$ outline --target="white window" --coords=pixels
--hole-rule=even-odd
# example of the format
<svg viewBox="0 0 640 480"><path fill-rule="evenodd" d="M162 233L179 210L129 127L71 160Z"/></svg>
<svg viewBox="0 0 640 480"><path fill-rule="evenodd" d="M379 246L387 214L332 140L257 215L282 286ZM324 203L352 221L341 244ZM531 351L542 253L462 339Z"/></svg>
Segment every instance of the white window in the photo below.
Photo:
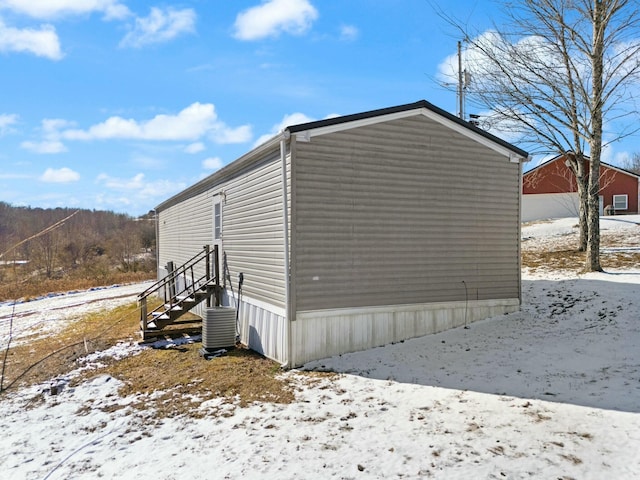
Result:
<svg viewBox="0 0 640 480"><path fill-rule="evenodd" d="M221 240L222 227L221 204L219 197L214 200L214 240Z"/></svg>
<svg viewBox="0 0 640 480"><path fill-rule="evenodd" d="M622 195L613 195L613 202L614 210L618 211L619 210L627 210L628 208L628 195L624 194Z"/></svg>

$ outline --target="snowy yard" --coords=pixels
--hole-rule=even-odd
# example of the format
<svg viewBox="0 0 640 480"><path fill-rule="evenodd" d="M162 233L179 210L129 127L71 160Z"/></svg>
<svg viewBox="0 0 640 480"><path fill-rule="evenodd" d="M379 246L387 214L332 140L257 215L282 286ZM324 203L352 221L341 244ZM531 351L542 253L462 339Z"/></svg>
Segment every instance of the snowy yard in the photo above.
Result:
<svg viewBox="0 0 640 480"><path fill-rule="evenodd" d="M25 337L36 335L54 334L74 318L90 312L107 308L111 308L135 301L135 296L154 282L147 282L129 285L116 285L104 288L96 288L85 291L78 291L57 295L51 295L40 298L34 301L9 303L0 303L0 348L5 349L10 332L12 333L12 346L21 343Z"/></svg>
<svg viewBox="0 0 640 480"><path fill-rule="evenodd" d="M218 400L202 403L203 418L165 418L154 426L146 421L154 414L130 408L136 398L118 396L119 380L105 375L35 403L29 401L49 385L37 386L0 396L0 470L4 479L126 478L147 479L333 478L340 479L496 478L631 479L640 477L640 268L578 276L554 270L551 264L547 270L523 273L523 304L520 312L476 322L469 326L396 344L310 363L303 369L341 372L337 378L310 378L300 371L285 372L299 386L294 404L258 403L244 409ZM84 293L73 296L48 298L15 306L16 340L34 331L47 335L75 309L87 310L99 302L79 301ZM523 229L523 246L548 249L574 229L575 218L528 226ZM640 247L640 216L602 219L603 232L614 231L629 240L628 249ZM14 306L0 303L0 347L5 347L6 323ZM115 349L122 355L141 351L137 344L123 344ZM118 298L114 288L102 291ZM125 296L110 302L132 300Z"/></svg>

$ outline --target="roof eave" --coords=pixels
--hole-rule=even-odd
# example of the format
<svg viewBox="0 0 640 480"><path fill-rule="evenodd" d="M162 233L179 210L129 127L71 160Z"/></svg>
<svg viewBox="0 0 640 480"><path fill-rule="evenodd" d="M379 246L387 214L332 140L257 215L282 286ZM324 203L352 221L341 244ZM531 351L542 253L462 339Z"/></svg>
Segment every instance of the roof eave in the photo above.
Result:
<svg viewBox="0 0 640 480"><path fill-rule="evenodd" d="M279 143L283 140L288 140L289 136L294 133L316 130L367 119L415 110L427 111L437 115L456 127L465 129L496 145L509 152L508 156L511 162L525 162L530 160L530 155L525 151L467 122L424 100L417 101L417 102L327 119L288 126L284 130L267 141L248 152L216 172L195 183L156 206L155 211L161 211L176 203L182 199L186 199L223 181L238 171L263 158L264 154L279 147Z"/></svg>
<svg viewBox="0 0 640 480"><path fill-rule="evenodd" d="M364 112L322 120L288 126L285 130L293 134L298 133L309 132L314 130L325 129L343 124L372 119L376 117L388 116L405 112L425 110L440 117L458 127L474 133L491 142L516 154L518 161L525 162L531 159L529 153L518 147L486 131L481 129L438 107L425 100L422 100L412 103Z"/></svg>
<svg viewBox="0 0 640 480"><path fill-rule="evenodd" d="M157 212L167 208L182 199L188 198L221 182L252 163L261 159L265 153L278 148L281 140L288 138L288 133L282 132L251 150L222 168L159 204L155 209Z"/></svg>

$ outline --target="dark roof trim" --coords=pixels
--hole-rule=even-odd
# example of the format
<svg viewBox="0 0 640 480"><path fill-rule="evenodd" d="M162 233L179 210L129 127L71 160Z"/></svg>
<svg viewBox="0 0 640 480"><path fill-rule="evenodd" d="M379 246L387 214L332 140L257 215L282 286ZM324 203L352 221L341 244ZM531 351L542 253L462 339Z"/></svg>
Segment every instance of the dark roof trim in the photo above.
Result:
<svg viewBox="0 0 640 480"><path fill-rule="evenodd" d="M527 152L447 112L424 100L413 103L379 109L317 121L289 126L266 142L251 150L221 169L162 202L156 207L156 211L161 211L181 201L207 190L233 176L239 171L264 159L269 155L274 154L279 150L279 141L288 139L289 134L293 133L346 123L391 114L414 110L427 109L478 134L526 159L529 157Z"/></svg>
<svg viewBox="0 0 640 480"><path fill-rule="evenodd" d="M535 171L541 168L566 157L567 154L573 152L567 152L552 158L533 168L523 173L523 176L526 176ZM605 162L601 161L600 164L605 167L609 168L639 179L640 181L640 174L622 168L614 165L609 164ZM584 160L590 161L590 157L586 155L583 155Z"/></svg>
<svg viewBox="0 0 640 480"><path fill-rule="evenodd" d="M346 123L354 121L367 119L385 115L420 109L427 109L480 135L510 150L524 158L528 158L529 153L511 144L440 108L425 100L421 100L416 102L397 106L374 110L322 120L289 126L284 130L293 133Z"/></svg>
<svg viewBox="0 0 640 480"><path fill-rule="evenodd" d="M568 153L572 153L573 152L569 152L562 154L554 157L538 165L523 173L523 176L525 176L532 172L552 163L553 163L565 157ZM589 158L585 156L585 160Z"/></svg>

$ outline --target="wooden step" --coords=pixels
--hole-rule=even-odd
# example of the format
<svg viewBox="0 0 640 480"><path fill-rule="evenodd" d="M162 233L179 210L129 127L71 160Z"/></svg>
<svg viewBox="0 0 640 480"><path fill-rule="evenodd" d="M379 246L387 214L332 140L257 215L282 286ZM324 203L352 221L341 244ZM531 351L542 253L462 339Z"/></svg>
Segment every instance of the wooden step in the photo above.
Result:
<svg viewBox="0 0 640 480"><path fill-rule="evenodd" d="M143 343L155 341L159 339L166 338L167 335L172 337L187 334L193 335L196 334L200 334L202 329L201 325L193 324L195 325L166 329L161 331L155 330L149 330L141 332L142 334Z"/></svg>
<svg viewBox="0 0 640 480"><path fill-rule="evenodd" d="M195 300L192 295L188 295L184 296L176 296L175 299L179 302L191 301L195 301Z"/></svg>
<svg viewBox="0 0 640 480"><path fill-rule="evenodd" d="M147 331L152 332L169 331L173 325L179 325L193 323L193 320L180 321L179 318L188 312L194 307L213 295L212 283L200 287L188 295L181 295L174 297L174 302L164 303L164 310L151 312L147 315L148 319ZM143 331L143 339L147 336Z"/></svg>
<svg viewBox="0 0 640 480"><path fill-rule="evenodd" d="M165 312L170 310L174 311L178 311L185 310L183 307L183 303L175 303L177 304L169 305L171 304L166 304L164 305L165 309Z"/></svg>

